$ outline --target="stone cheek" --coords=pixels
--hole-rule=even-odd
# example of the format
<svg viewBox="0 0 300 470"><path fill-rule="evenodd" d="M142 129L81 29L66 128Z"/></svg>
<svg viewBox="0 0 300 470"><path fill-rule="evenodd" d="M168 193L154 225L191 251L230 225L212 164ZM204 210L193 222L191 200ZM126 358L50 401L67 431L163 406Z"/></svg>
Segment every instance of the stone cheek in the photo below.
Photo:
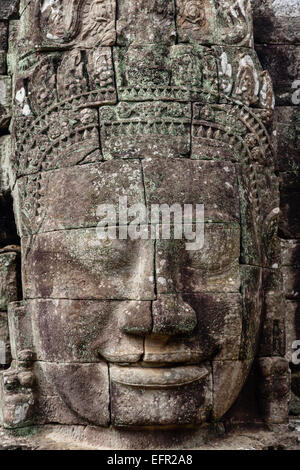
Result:
<svg viewBox="0 0 300 470"><path fill-rule="evenodd" d="M253 164L247 165L244 164L235 166L238 173L240 199L241 217L241 237L242 241L241 258L242 264L258 266L262 266L269 268L280 262L280 251L279 240L277 236L278 219L280 215L279 202L278 180L274 173L274 168L266 170L260 165ZM276 227L276 233L271 229Z"/></svg>
<svg viewBox="0 0 300 470"><path fill-rule="evenodd" d="M38 360L49 362L58 362L75 363L86 362L97 363L101 358L113 362L137 362L143 354L143 340L142 335L151 331L151 323L150 302L134 301L106 301L62 300L32 300L27 302L28 313L31 317L33 334ZM131 336L128 336L128 331L122 331L122 323L126 317L132 318Z"/></svg>
<svg viewBox="0 0 300 470"><path fill-rule="evenodd" d="M230 408L237 398L251 367L252 361L213 361L213 371L214 385L213 389L214 403L212 415L214 420L220 419ZM238 387L235 385L238 384Z"/></svg>
<svg viewBox="0 0 300 470"><path fill-rule="evenodd" d="M170 327L171 319L166 317L166 308L161 309L161 303L165 304L170 301L167 296L160 296L153 306L153 328L155 332L154 337L146 337L144 361L151 363L163 362L170 363L181 363L190 362L196 364L214 358L234 361L238 359L240 350L240 341L242 330L242 307L240 294L206 294L183 294L182 299L184 303L185 311L180 312L177 305L178 319L177 327L181 326L181 333L176 336ZM191 324L196 318L197 322L195 329L191 330Z"/></svg>
<svg viewBox="0 0 300 470"><path fill-rule="evenodd" d="M37 406L41 413L38 418L38 422L42 423L53 422L65 424L93 424L98 426L107 427L110 421L109 406L110 399L109 394L109 384L108 367L106 363L100 362L96 364L71 364L39 362L35 364L35 373L38 380L38 397Z"/></svg>

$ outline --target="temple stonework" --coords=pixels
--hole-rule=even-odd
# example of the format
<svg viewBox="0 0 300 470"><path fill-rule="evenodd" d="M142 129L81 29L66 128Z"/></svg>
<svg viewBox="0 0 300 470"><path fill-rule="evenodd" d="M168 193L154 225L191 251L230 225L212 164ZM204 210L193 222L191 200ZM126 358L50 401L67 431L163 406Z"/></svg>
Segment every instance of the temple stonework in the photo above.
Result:
<svg viewBox="0 0 300 470"><path fill-rule="evenodd" d="M266 448L296 428L300 409L300 357L300 306L299 206L300 2L293 0L0 0L0 447L47 448L78 448L119 449L198 449L211 444L221 449L236 429L256 430L258 448ZM147 237L102 239L98 235L99 207L109 203L118 207L119 197L126 197L130 206L144 205L143 233L163 230L163 223L149 220L151 205L204 205L204 246L194 251L186 250L186 240ZM110 223L109 229L120 235L125 226L138 226L131 218L123 223ZM238 433L227 445L232 448L249 445ZM173 219L174 233L180 225Z"/></svg>

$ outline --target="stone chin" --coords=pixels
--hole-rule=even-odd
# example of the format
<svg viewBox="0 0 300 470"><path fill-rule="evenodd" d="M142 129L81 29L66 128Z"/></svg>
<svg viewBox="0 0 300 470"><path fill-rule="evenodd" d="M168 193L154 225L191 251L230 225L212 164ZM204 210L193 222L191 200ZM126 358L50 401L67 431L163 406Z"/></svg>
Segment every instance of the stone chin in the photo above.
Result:
<svg viewBox="0 0 300 470"><path fill-rule="evenodd" d="M174 427L191 426L198 426L220 419L232 405L238 395L247 376L251 362L233 361L225 363L206 363L199 365L162 368L123 367L114 365L110 365L110 401L111 417L107 405L107 396L108 390L106 380L107 364L99 364L92 366L70 366L68 372L65 367L52 366L49 370L49 377L66 405L72 410L83 423L106 427L110 424L116 427L157 427L170 426ZM213 371L215 377L213 382L212 375Z"/></svg>

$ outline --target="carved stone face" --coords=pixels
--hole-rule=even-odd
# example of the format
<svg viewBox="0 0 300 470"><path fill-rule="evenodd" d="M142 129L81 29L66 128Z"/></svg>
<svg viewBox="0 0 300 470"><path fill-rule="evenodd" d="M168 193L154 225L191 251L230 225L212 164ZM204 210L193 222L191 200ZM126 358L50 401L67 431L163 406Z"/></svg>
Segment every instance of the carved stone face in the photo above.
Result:
<svg viewBox="0 0 300 470"><path fill-rule="evenodd" d="M260 90L266 83L254 52L249 50L252 59L245 61L245 51L236 47L169 44L174 14L168 5L162 15L169 26L166 43L149 44L138 29L135 42L131 45L132 31L125 16L118 19L118 39L127 46L109 48L115 32L105 31L110 39L97 47L93 31L93 24L102 11L111 12L112 2L93 2L97 15L88 22L85 15L75 50L52 53L34 53L33 62L16 79L16 113L15 121L17 182L14 194L19 230L22 237L24 299L32 332L31 347L37 356L34 368L39 388L37 407L46 420L68 424L94 424L102 426L152 426L200 424L223 417L240 393L255 355L262 308L263 271L268 265L263 246L264 220L274 207L274 198L259 200L264 191L272 193L272 181L261 169L270 155L267 132L261 121L267 114L260 102ZM118 204L119 196L128 198L128 206L144 203L149 211L152 204L205 204L205 244L200 250L187 251L186 240L127 239L101 240L97 235L100 204ZM195 3L181 0L178 15L190 14L182 23L179 37L185 37L192 22L194 38L201 37L202 12L199 17ZM237 96L246 103L255 102L258 107L254 112L233 99ZM30 96L22 92L26 83L34 82L37 87ZM46 109L40 105L38 88L45 93ZM47 89L49 69L53 77L54 89ZM225 78L228 95L218 93ZM250 90L243 85L256 79ZM75 56L75 70L68 68ZM124 2L120 2L120 12L124 15Z"/></svg>
<svg viewBox="0 0 300 470"><path fill-rule="evenodd" d="M58 397L79 416L79 422L107 425L109 421L118 426L138 426L199 424L224 414L239 394L251 364L260 320L262 277L262 268L241 266L240 192L236 166L229 161L212 161L166 158L162 155L156 158L117 160L80 165L21 178L18 184L21 198L38 184L40 188L40 204L39 233L33 237L23 237L23 280L28 313L31 319L39 369L52 384ZM127 195L130 205L144 202L145 195L148 203L183 204L203 203L205 207L205 245L199 250L187 252L185 240L99 240L95 226L98 206L102 203L116 202L119 195ZM112 415L108 414L109 399Z"/></svg>

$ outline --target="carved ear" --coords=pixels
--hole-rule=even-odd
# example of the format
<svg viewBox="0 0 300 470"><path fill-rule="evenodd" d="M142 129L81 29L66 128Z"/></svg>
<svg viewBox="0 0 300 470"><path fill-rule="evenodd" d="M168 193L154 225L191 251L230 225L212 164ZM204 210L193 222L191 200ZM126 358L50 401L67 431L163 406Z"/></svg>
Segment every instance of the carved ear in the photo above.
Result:
<svg viewBox="0 0 300 470"><path fill-rule="evenodd" d="M269 265L271 265L277 261L279 256L279 241L277 236L278 224L281 213L280 208L276 207L268 214L263 223L262 232L263 246L264 250L263 257L264 257L263 262L265 262Z"/></svg>

